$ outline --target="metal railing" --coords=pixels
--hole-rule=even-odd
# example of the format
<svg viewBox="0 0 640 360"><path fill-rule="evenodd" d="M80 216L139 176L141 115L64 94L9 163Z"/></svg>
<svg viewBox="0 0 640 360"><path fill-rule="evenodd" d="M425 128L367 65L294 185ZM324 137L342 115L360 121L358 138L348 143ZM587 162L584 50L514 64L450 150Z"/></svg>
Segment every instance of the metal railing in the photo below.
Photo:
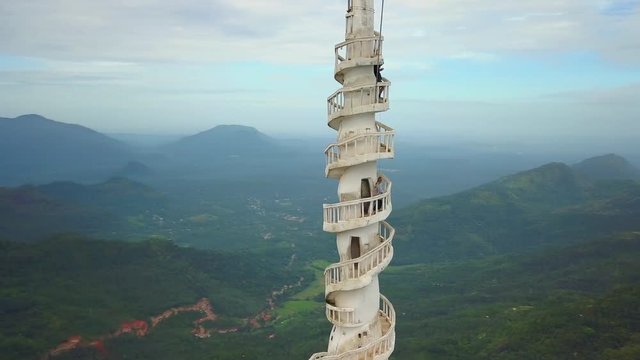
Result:
<svg viewBox="0 0 640 360"><path fill-rule="evenodd" d="M347 261L334 264L325 269L325 289L337 285L349 280L355 280L367 274L371 273L374 269L386 267L391 260L393 253L392 241L395 234L395 229L386 222L381 222L379 225L378 236L381 243L368 253L361 257Z"/></svg>

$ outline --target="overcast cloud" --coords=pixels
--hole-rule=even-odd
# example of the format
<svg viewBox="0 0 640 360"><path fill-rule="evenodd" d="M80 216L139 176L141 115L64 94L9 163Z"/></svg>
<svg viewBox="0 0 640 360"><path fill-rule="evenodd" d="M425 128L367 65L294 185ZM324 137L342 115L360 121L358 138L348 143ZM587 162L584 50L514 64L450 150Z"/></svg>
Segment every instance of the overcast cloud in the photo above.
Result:
<svg viewBox="0 0 640 360"><path fill-rule="evenodd" d="M332 80L333 46L343 38L345 0L120 0L100 1L78 0L24 0L0 2L0 117L36 112L58 120L79 123L104 131L130 132L189 133L224 123L239 123L255 126L267 132L326 134L324 101L339 85ZM536 132L602 131L597 121L606 121L612 132L640 134L640 0L387 0L384 21L386 73L393 83L391 112L383 115L394 128L410 131L417 130L505 135L530 133L527 123L551 124ZM608 119L595 119L596 114L609 114Z"/></svg>

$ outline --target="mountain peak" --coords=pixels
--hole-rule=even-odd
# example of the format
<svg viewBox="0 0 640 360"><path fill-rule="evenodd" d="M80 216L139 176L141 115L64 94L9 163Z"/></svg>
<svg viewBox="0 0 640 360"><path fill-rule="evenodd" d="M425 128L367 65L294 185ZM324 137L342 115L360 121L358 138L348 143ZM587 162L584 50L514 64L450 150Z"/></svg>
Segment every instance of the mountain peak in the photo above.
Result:
<svg viewBox="0 0 640 360"><path fill-rule="evenodd" d="M173 153L192 157L206 156L208 159L212 156L249 155L258 155L272 152L278 148L275 141L271 138L252 127L240 125L218 125L218 126L191 136L186 137L168 146Z"/></svg>
<svg viewBox="0 0 640 360"><path fill-rule="evenodd" d="M589 179L597 181L600 180L621 180L640 179L640 169L635 168L634 166L623 157L616 154L607 154L587 159L573 166L576 171Z"/></svg>
<svg viewBox="0 0 640 360"><path fill-rule="evenodd" d="M55 121L36 114L28 114L12 118L0 118L0 168L7 170L0 173L0 184L44 183L57 180L74 179L79 181L96 180L122 166L132 156L124 144L83 126ZM87 179L77 174L89 174L94 173Z"/></svg>
<svg viewBox="0 0 640 360"><path fill-rule="evenodd" d="M501 189L511 196L517 198L526 199L529 203L551 204L555 205L564 204L569 204L583 198L585 190L590 186L589 182L574 171L566 164L557 162L553 162L534 169L522 172L503 178L492 184L497 189Z"/></svg>
<svg viewBox="0 0 640 360"><path fill-rule="evenodd" d="M552 162L539 167L502 178L498 182L510 188L515 188L530 187L534 185L556 185L569 179L574 180L575 175L572 169L566 164L558 162Z"/></svg>
<svg viewBox="0 0 640 360"><path fill-rule="evenodd" d="M23 126L46 126L50 124L62 124L38 114L26 114L11 118L6 118L0 117L0 124L4 124L4 126L18 127Z"/></svg>
<svg viewBox="0 0 640 360"><path fill-rule="evenodd" d="M21 115L14 118L0 118L0 120L4 120L4 126L8 126L7 130L14 132L18 131L23 132L43 131L46 129L61 132L66 132L70 131L99 134L98 132L89 128L76 124L61 122L50 119L38 114L24 114L26 115ZM101 134L100 134L100 136L106 136Z"/></svg>
<svg viewBox="0 0 640 360"><path fill-rule="evenodd" d="M242 125L226 124L221 124L223 125L218 125L208 130L209 131L240 131L255 132L255 133L259 132L256 128L249 126Z"/></svg>
<svg viewBox="0 0 640 360"><path fill-rule="evenodd" d="M188 137L184 139L203 137L225 137L227 136L238 137L238 140L242 140L241 136L259 137L265 140L270 138L253 127L241 125L219 125L209 129L201 132L192 136Z"/></svg>
<svg viewBox="0 0 640 360"><path fill-rule="evenodd" d="M42 120L49 121L54 121L49 119L48 119L41 115L37 114L23 114L13 119L15 120L26 121L31 120L44 121Z"/></svg>

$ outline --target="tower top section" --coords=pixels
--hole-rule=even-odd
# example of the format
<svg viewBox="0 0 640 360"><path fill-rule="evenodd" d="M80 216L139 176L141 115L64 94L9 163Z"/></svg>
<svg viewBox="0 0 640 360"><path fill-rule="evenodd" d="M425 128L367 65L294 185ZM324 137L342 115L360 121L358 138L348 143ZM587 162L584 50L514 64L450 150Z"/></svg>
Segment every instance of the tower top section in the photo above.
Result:
<svg viewBox="0 0 640 360"><path fill-rule="evenodd" d="M374 7L374 0L349 0L348 3L346 18L346 30L345 39L349 40L357 38L371 37L375 35L374 24L375 24Z"/></svg>

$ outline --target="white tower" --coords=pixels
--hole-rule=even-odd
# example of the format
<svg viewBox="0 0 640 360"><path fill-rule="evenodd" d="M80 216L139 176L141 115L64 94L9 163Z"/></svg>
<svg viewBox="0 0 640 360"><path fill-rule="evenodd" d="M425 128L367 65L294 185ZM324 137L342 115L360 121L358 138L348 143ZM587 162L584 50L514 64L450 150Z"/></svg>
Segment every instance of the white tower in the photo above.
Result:
<svg viewBox="0 0 640 360"><path fill-rule="evenodd" d="M348 0L345 41L335 47L335 78L343 87L328 98L328 125L338 132L337 141L325 150L327 161L325 171L327 177L338 179L338 204L324 204L324 230L336 234L340 261L325 270L325 294L327 319L333 324L327 352L314 354L310 360L387 360L393 351L395 343L395 312L391 304L379 291L378 276L390 262L393 255L392 241L395 231L385 220L391 212L391 181L378 171L377 160L394 158L394 130L376 120L376 113L389 110L389 81L380 75L383 60L381 52L383 38L374 28L374 0Z"/></svg>

